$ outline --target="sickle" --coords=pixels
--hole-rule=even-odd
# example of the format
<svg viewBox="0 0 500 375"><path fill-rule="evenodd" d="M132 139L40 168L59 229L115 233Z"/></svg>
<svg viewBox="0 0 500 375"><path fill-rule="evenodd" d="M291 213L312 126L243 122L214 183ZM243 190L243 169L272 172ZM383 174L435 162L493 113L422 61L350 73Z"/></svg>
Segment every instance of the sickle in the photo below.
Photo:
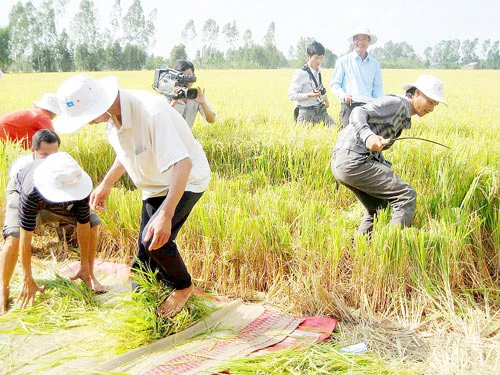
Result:
<svg viewBox="0 0 500 375"><path fill-rule="evenodd" d="M445 145L435 141L423 138L417 137L399 137L401 138L391 139L391 143L392 142L400 140L420 140L428 142L444 147L448 149L451 149L451 147Z"/></svg>

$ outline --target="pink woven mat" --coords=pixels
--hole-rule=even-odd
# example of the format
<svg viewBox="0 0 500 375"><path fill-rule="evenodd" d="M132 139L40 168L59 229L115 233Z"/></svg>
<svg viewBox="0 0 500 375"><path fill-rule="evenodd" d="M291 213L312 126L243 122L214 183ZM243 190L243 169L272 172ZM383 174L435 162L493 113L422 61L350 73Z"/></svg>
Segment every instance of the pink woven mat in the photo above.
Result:
<svg viewBox="0 0 500 375"><path fill-rule="evenodd" d="M253 352L273 345L284 340L287 336L295 330L304 319L290 316L273 310L266 309L261 315L232 337L209 344L191 353L187 353L173 358L166 363L155 367L144 373L146 375L181 374L186 375L193 374L197 374L229 359L241 358Z"/></svg>

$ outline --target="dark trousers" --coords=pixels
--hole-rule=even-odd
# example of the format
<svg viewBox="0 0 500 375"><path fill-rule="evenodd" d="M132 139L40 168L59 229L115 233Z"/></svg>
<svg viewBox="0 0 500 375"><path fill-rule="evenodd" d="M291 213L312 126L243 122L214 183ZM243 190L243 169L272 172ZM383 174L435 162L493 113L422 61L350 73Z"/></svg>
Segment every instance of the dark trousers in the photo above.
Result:
<svg viewBox="0 0 500 375"><path fill-rule="evenodd" d="M365 208L365 214L362 219L358 231L360 233L369 233L373 230L374 219L378 212L390 205L392 209L392 216L391 223L406 227L411 225L415 214L417 194L411 185L405 181L390 168L376 160L369 155L361 155L348 150L335 150L332 160L331 168L335 178L353 192Z"/></svg>
<svg viewBox="0 0 500 375"><path fill-rule="evenodd" d="M336 125L334 121L329 115L325 106L323 105L319 105L315 106L307 107L298 106L298 115L296 119L296 123L310 123L314 124L323 123L327 126L331 126Z"/></svg>
<svg viewBox="0 0 500 375"><path fill-rule="evenodd" d="M342 127L346 127L349 123L349 118L352 111L355 107L360 106L365 104L366 103L356 102L349 104L344 103L346 102L342 102L340 111L339 116L339 120L342 125Z"/></svg>
<svg viewBox="0 0 500 375"><path fill-rule="evenodd" d="M178 250L175 240L180 229L187 219L194 206L201 197L203 193L196 193L185 191L176 208L174 216L172 220L171 234L169 240L161 248L151 251L148 250L151 240L144 242L143 237L146 233L146 229L155 217L158 210L166 197L156 197L147 199L143 201L138 247L138 251L135 259L132 265L132 270L137 269L158 271L157 277L169 287L176 289L185 289L191 285L191 277Z"/></svg>

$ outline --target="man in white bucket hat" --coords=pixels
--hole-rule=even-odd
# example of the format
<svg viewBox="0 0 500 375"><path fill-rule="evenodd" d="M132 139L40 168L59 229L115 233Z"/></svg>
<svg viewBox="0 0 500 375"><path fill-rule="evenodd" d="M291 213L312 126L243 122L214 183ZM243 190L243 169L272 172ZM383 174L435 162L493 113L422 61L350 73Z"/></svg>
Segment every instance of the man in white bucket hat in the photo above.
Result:
<svg viewBox="0 0 500 375"><path fill-rule="evenodd" d="M8 140L18 142L27 150L31 147L33 135L39 130L43 129L54 130L52 121L60 112L58 102L55 94L49 93L44 93L39 101L33 101L34 109L26 109L16 111L0 116L0 140Z"/></svg>
<svg viewBox="0 0 500 375"><path fill-rule="evenodd" d="M156 276L174 291L160 304L159 314L164 317L172 317L180 311L193 291L191 277L177 248L175 241L177 234L207 187L210 179L210 168L201 144L196 140L184 118L172 106L165 106L164 98L151 92L119 89L114 76L98 80L84 74L73 77L62 83L57 92L62 109L62 114L55 123L56 129L63 133L75 131L87 124L107 123L108 140L116 152L115 161L103 180L90 196L91 207L98 210L105 209L105 201L115 183L126 171L141 192L143 200L139 247L132 269L148 268L158 272Z"/></svg>
<svg viewBox="0 0 500 375"><path fill-rule="evenodd" d="M372 34L368 28L359 26L347 40L353 44L353 51L339 58L336 64L330 84L331 90L338 98L341 104L341 108L339 118L343 127L347 126L352 109L369 102L383 95L383 85L381 67L377 59L369 55L367 50L369 46L375 44L377 40L376 35Z"/></svg>
<svg viewBox="0 0 500 375"><path fill-rule="evenodd" d="M411 115L424 116L429 113L440 103L447 105L443 96L444 85L442 81L430 75L421 75L415 82L402 86L406 92L406 96L386 95L363 106L355 108L352 112L348 126L343 129L339 136L335 147L331 165L332 172L337 180L352 190L364 206L366 211L361 221L358 233L368 234L372 231L374 219L379 210L384 209L390 205L392 209L392 216L391 223L406 227L411 225L414 217L416 205L416 193L412 186L396 174L391 168L391 163L386 160L382 154L382 150L388 149L401 134L403 130L411 127Z"/></svg>
<svg viewBox="0 0 500 375"><path fill-rule="evenodd" d="M31 242L34 230L41 222L46 223L49 215L45 214L45 220L41 216L43 212L49 212L54 220L76 223L81 255L80 269L72 279L80 279L96 292L105 292L104 288L95 277L93 269L97 246L97 234L96 227L92 228L90 223L91 217L89 202L92 185L91 179L70 155L64 152L55 152L44 158L35 160L28 164L18 172L15 178L15 190L19 194L18 209L18 220L20 228L19 247L13 254L6 254L2 252L0 272L1 296L3 301L2 308L4 313L7 309L10 279L13 273L18 253L20 253L23 274L23 284L20 296L21 309L34 302L36 292L44 289L36 285L31 268Z"/></svg>

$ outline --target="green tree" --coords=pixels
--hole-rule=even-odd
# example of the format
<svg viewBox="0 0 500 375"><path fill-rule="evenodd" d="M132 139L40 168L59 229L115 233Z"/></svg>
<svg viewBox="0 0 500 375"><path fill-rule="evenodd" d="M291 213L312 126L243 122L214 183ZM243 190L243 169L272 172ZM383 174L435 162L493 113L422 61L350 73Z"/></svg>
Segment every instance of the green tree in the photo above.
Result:
<svg viewBox="0 0 500 375"><path fill-rule="evenodd" d="M147 55L143 49L136 45L131 44L127 44L123 50L123 68L126 70L141 70L145 66Z"/></svg>
<svg viewBox="0 0 500 375"><path fill-rule="evenodd" d="M47 72L53 72L58 70L56 47L57 42L56 23L56 15L53 0L45 0L38 9L36 13L35 24L32 26L35 32L32 39L34 43L33 47L32 56L33 67L36 71Z"/></svg>
<svg viewBox="0 0 500 375"><path fill-rule="evenodd" d="M106 51L106 56L105 60L106 64L106 69L111 70L123 70L123 62L122 47L118 41L113 42L108 44Z"/></svg>
<svg viewBox="0 0 500 375"><path fill-rule="evenodd" d="M30 37L36 33L35 29L36 11L32 3L28 2L25 6L19 1L13 6L9 15L9 30L10 40L9 44L10 58L13 62L12 68L17 71L32 71L31 56L33 49L32 38Z"/></svg>
<svg viewBox="0 0 500 375"><path fill-rule="evenodd" d="M69 36L64 29L58 37L55 49L56 51L56 56L57 60L58 70L65 72L72 71L74 68L74 63L72 50L69 45Z"/></svg>
<svg viewBox="0 0 500 375"><path fill-rule="evenodd" d="M471 40L468 39L464 40L461 44L461 58L460 60L461 64L468 64L472 62L478 62L479 57L478 56L476 52L477 47L478 47L479 40L480 39L476 38Z"/></svg>
<svg viewBox="0 0 500 375"><path fill-rule="evenodd" d="M181 37L184 45L189 46L191 42L193 42L197 35L197 33L195 27L194 20L190 19L186 24L183 29L181 33Z"/></svg>
<svg viewBox="0 0 500 375"><path fill-rule="evenodd" d="M202 55L203 59L210 60L212 56L210 54L216 51L215 46L216 46L219 34L219 27L214 19L208 18L203 27L203 37L202 39L204 44L202 50Z"/></svg>
<svg viewBox="0 0 500 375"><path fill-rule="evenodd" d="M146 51L150 46L154 45L154 37L155 31L154 20L156 13L156 9L153 10L147 19L145 15L140 0L134 0L123 19L123 24L124 40L127 45L133 45L138 46L141 50Z"/></svg>
<svg viewBox="0 0 500 375"><path fill-rule="evenodd" d="M0 70L6 71L9 66L10 66L11 62L9 51L9 29L8 27L2 28L0 26Z"/></svg>
<svg viewBox="0 0 500 375"><path fill-rule="evenodd" d="M174 46L172 50L171 51L170 56L168 60L168 65L173 68L176 64L178 60L187 60L187 57L186 48L184 44L181 44Z"/></svg>
<svg viewBox="0 0 500 375"><path fill-rule="evenodd" d="M242 38L244 47L250 47L254 44L253 39L252 31L250 29L246 29L244 33Z"/></svg>
<svg viewBox="0 0 500 375"><path fill-rule="evenodd" d="M109 36L110 40L113 45L115 41L120 41L122 34L121 32L122 28L122 15L121 0L115 0L112 8L110 12L109 27Z"/></svg>
<svg viewBox="0 0 500 375"><path fill-rule="evenodd" d="M325 52L324 59L322 65L322 67L327 68L334 68L337 60L338 59L337 55L327 48L325 48Z"/></svg>
<svg viewBox="0 0 500 375"><path fill-rule="evenodd" d="M234 19L232 23L230 22L225 25L224 26L222 32L225 38L225 42L229 45L229 48L234 48L236 41L238 40L239 34L235 20Z"/></svg>
<svg viewBox="0 0 500 375"><path fill-rule="evenodd" d="M275 43L275 36L276 28L275 23L273 20L268 27L267 31L264 37L264 45L274 45Z"/></svg>
<svg viewBox="0 0 500 375"><path fill-rule="evenodd" d="M79 8L71 22L71 30L72 32L70 36L72 41L75 46L82 44L87 45L83 49L87 48L91 52L98 49L99 46L103 45L104 40L100 27L101 24L99 14L92 0L81 0Z"/></svg>

